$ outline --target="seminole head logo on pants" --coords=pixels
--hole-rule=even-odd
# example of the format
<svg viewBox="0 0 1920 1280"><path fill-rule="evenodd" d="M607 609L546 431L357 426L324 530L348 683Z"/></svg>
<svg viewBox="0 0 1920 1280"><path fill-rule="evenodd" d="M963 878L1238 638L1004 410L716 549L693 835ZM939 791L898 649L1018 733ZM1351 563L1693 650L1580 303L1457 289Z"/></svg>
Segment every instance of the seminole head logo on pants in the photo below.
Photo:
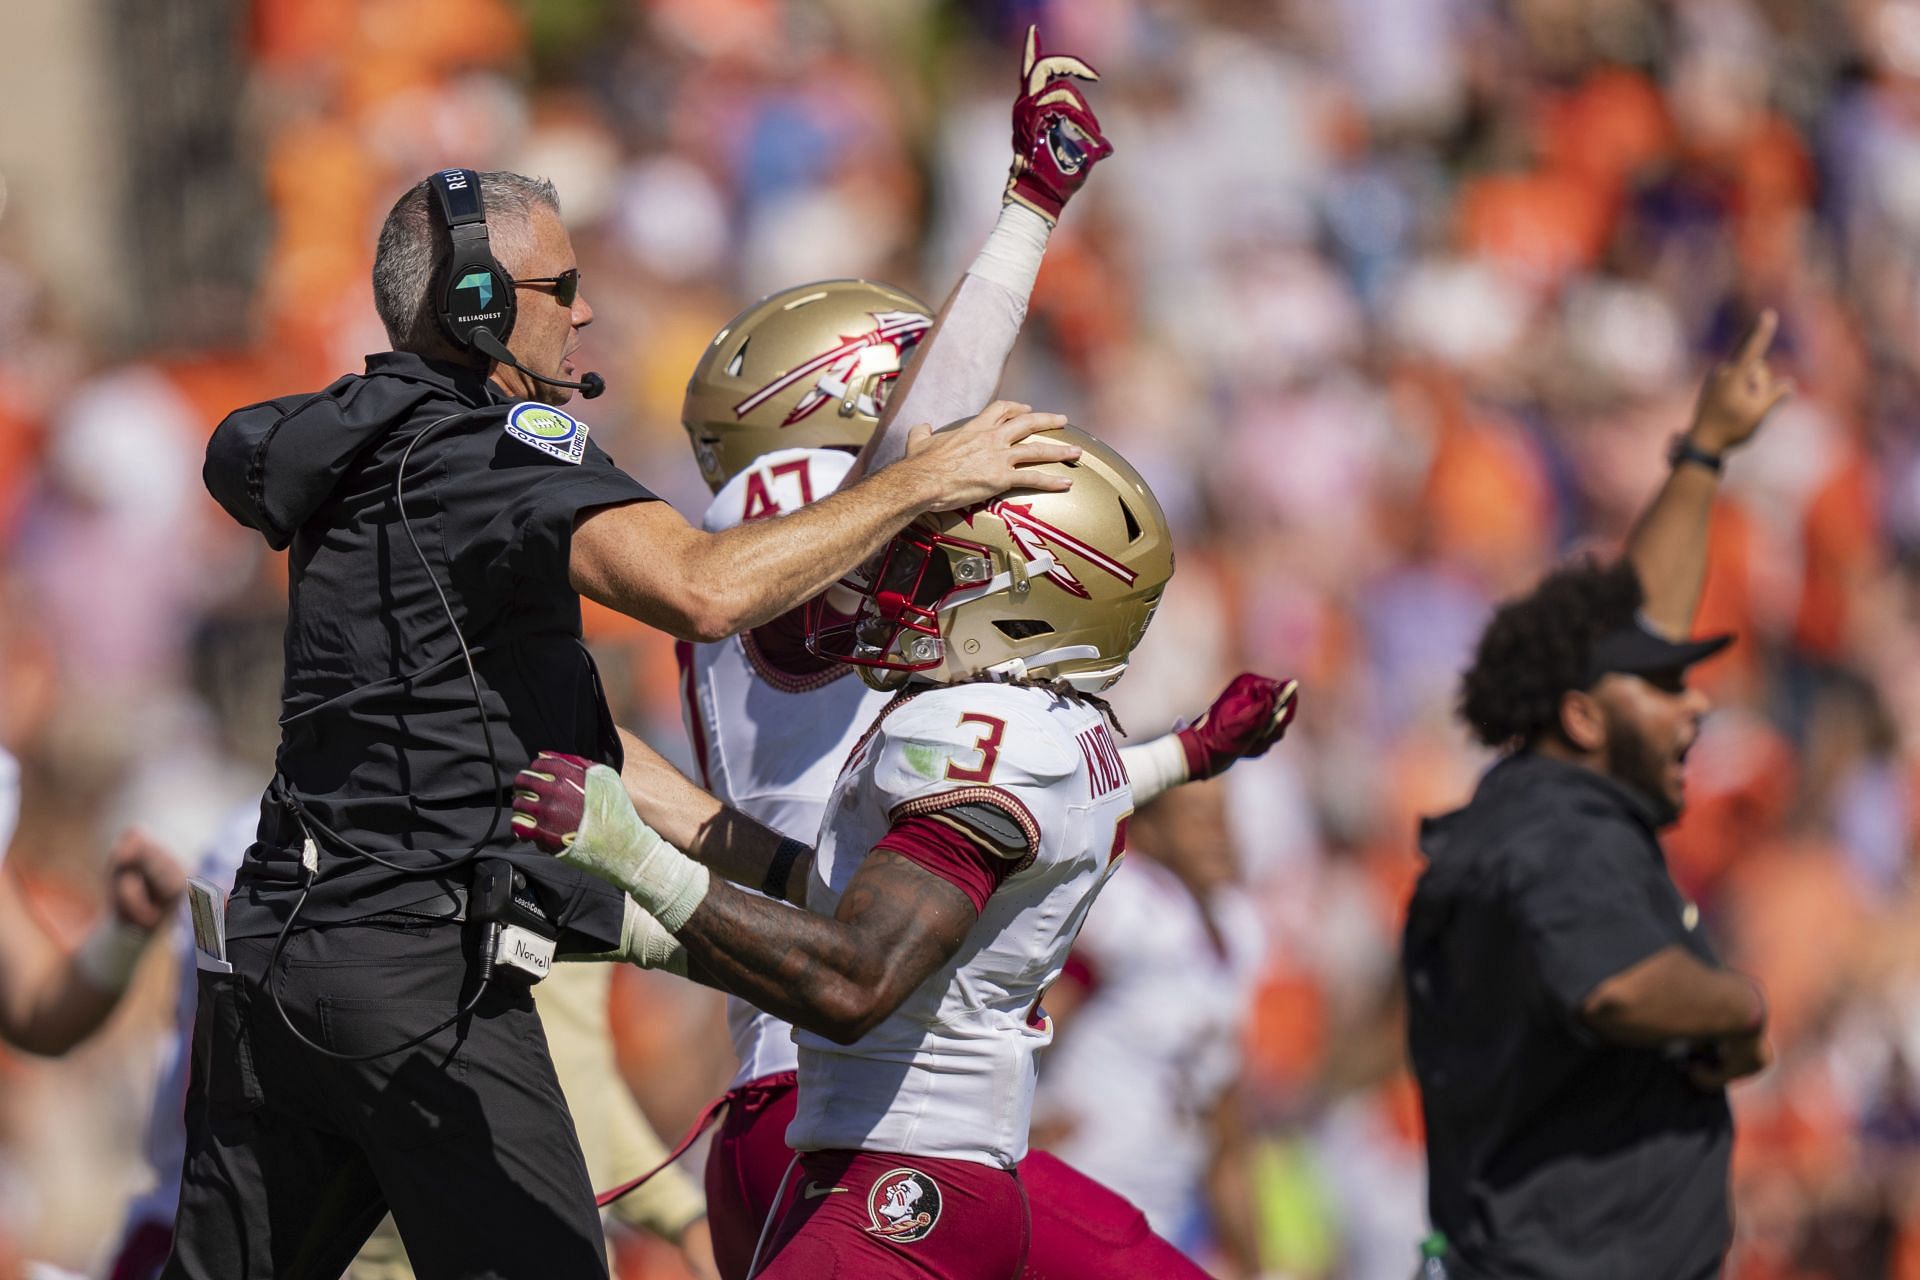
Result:
<svg viewBox="0 0 1920 1280"><path fill-rule="evenodd" d="M897 1243L912 1243L926 1238L937 1224L941 1211L941 1193L936 1183L928 1176L916 1170L902 1167L894 1169L877 1178L870 1191L867 1206L871 1222L869 1233Z"/></svg>

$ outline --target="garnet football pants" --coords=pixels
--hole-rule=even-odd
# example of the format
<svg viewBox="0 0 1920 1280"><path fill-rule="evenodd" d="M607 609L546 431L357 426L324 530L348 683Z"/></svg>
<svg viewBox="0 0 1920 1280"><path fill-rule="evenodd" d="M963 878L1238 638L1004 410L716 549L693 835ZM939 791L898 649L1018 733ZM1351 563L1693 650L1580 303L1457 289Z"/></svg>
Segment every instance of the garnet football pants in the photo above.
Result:
<svg viewBox="0 0 1920 1280"><path fill-rule="evenodd" d="M1033 1151L1017 1170L1027 1194L1032 1236L1021 1280L1206 1280L1203 1271L1150 1228L1143 1214L1126 1199L1046 1152ZM774 1200L792 1157L783 1137L795 1113L797 1095L793 1072L753 1080L736 1090L726 1116L709 1149L706 1177L709 1218L717 1261L724 1280L746 1280L748 1263L769 1213L787 1208L799 1193L802 1171L796 1170L779 1205Z"/></svg>
<svg viewBox="0 0 1920 1280"><path fill-rule="evenodd" d="M1016 1173L973 1162L868 1152L818 1151L803 1154L794 1172L795 1193L757 1273L758 1280L1018 1280L1028 1241L1029 1225L1026 1198Z"/></svg>

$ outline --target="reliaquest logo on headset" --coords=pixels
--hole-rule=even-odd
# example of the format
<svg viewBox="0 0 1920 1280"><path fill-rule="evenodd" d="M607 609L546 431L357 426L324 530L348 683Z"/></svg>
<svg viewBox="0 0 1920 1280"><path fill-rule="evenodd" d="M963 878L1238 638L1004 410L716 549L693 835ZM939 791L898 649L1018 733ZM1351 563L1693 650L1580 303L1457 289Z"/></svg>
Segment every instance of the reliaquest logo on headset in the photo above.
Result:
<svg viewBox="0 0 1920 1280"><path fill-rule="evenodd" d="M491 305L495 281L491 272L481 270L467 273L456 285L456 289L470 291L477 296L476 310L484 310Z"/></svg>
<svg viewBox="0 0 1920 1280"><path fill-rule="evenodd" d="M505 429L509 436L564 462L577 465L583 459L588 435L588 427L562 411L536 402L524 402L513 407L508 414Z"/></svg>

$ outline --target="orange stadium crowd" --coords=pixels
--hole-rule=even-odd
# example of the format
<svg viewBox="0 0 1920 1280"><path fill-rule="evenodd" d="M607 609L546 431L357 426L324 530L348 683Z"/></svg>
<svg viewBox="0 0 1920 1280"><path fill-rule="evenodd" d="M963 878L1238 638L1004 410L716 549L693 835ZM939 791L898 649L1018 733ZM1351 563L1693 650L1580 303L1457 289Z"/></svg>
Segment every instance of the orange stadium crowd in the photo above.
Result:
<svg viewBox="0 0 1920 1280"><path fill-rule="evenodd" d="M207 499L198 470L209 429L232 406L325 382L384 346L367 286L375 230L397 191L443 163L513 168L556 181L597 313L583 352L610 392L580 409L621 466L691 514L707 501L677 416L685 379L713 330L753 297L813 277L867 275L940 301L990 225L1000 195L1017 36L1031 19L1103 73L1089 93L1117 150L1059 225L1004 389L1113 441L1153 483L1176 530L1180 571L1115 705L1136 740L1193 713L1243 667L1301 678L1302 716L1282 747L1228 775L1231 828L1270 948L1245 1042L1263 1266L1272 1277L1405 1277L1426 1224L1418 1101L1406 1069L1395 957L1419 817L1460 804L1486 762L1455 719L1458 674L1491 607L1576 550L1613 548L1657 484L1704 370L1763 304L1782 313L1777 359L1799 388L1728 473L1699 630L1737 630L1740 643L1700 672L1717 706L1691 759L1690 810L1667 842L1674 872L1729 962L1766 986L1778 1063L1736 1091L1734 1280L1920 1277L1920 736L1920 2L1774 0L1081 0L863 4L848 0L255 0L247 7L247 117L272 230L239 344L183 351L161 332L133 353L87 341L11 220L52 215L16 202L0 226L0 739L23 761L25 805L9 861L55 928L76 935L96 908L97 855L116 822L137 818L187 856L270 772L284 569ZM174 976L157 953L109 1034L57 1065L0 1053L0 1277L17 1255L93 1267L140 1175L138 1144ZM622 1067L663 1133L675 1134L731 1072L717 996L669 977L623 971L614 989ZM670 640L600 611L588 630L622 719L684 762ZM622 1252L627 1278L678 1275L664 1249L636 1241Z"/></svg>

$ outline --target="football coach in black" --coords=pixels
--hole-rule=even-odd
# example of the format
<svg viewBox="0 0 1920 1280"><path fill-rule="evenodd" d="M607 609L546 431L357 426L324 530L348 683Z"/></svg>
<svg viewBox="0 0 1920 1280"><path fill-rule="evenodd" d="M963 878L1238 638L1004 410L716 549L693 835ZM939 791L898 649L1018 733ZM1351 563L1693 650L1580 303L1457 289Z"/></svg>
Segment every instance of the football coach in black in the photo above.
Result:
<svg viewBox="0 0 1920 1280"><path fill-rule="evenodd" d="M1066 420L1002 403L949 432L914 431L908 457L799 512L712 535L697 530L617 467L564 405L574 389L597 395L600 379L574 371L574 352L592 314L552 186L514 174L445 170L401 195L381 231L373 273L375 303L394 347L321 391L239 409L214 431L204 472L211 492L233 516L291 554L281 744L257 833L228 906L226 964L203 965L180 1208L167 1276L179 1280L335 1279L388 1208L422 1279L607 1275L593 1193L528 988L555 953L623 955L635 919L623 896L514 841L507 818L510 782L538 749L565 750L619 765L619 740L581 633L580 594L690 641L711 641L772 619L829 587L918 514L982 501L1019 483L1062 488L1021 468L1075 457L1077 449L1025 437Z"/></svg>
<svg viewBox="0 0 1920 1280"><path fill-rule="evenodd" d="M1447 1244L1444 1266L1451 1280L1695 1280L1718 1275L1732 1236L1727 1177L1733 1130L1724 1085L1766 1066L1765 1003L1754 983L1721 967L1667 870L1657 832L1678 817L1684 798L1683 764L1708 703L1687 685L1687 668L1731 643L1727 636L1685 640L1704 584L1709 514L1725 454L1747 440L1789 387L1766 367L1775 319L1767 312L1736 356L1709 377L1690 430L1672 445L1669 478L1632 533L1625 562L1565 567L1494 615L1465 677L1461 712L1480 741L1504 752L1464 809L1424 824L1420 843L1429 862L1410 904L1402 957L1409 1009L1409 1044L1427 1123L1430 1219Z"/></svg>

